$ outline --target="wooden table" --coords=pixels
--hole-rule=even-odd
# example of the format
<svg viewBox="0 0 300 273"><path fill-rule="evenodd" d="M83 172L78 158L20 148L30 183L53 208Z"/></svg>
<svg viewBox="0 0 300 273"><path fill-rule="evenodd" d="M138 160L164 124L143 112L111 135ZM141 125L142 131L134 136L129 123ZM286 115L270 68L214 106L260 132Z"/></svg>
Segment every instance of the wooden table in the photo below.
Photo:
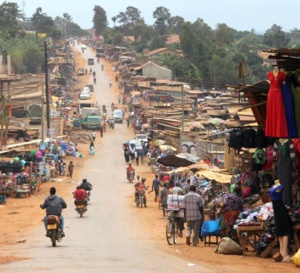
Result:
<svg viewBox="0 0 300 273"><path fill-rule="evenodd" d="M298 225L293 225L292 228L294 236L295 244L294 248L294 252L296 253L300 247L300 240L298 234L299 229L300 231L300 224L296 224Z"/></svg>
<svg viewBox="0 0 300 273"><path fill-rule="evenodd" d="M254 250L255 248L255 242L260 235L264 234L264 227L262 222L260 225L254 226L242 226L237 228L237 231L240 243L243 251L243 255L245 254L247 247L247 246L251 246ZM274 247L278 244L278 238L276 237L268 246L259 256L263 258L267 257L271 252ZM300 224L299 227L300 229Z"/></svg>

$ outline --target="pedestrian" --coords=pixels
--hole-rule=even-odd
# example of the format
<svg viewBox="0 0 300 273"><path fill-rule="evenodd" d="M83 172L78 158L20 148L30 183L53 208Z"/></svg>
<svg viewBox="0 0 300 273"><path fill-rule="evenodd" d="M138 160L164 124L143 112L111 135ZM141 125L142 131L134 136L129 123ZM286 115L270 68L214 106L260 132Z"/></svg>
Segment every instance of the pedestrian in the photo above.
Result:
<svg viewBox="0 0 300 273"><path fill-rule="evenodd" d="M168 187L166 183L164 183L163 188L160 193L160 203L161 201L163 214L162 216L165 217L166 215L167 204L168 194Z"/></svg>
<svg viewBox="0 0 300 273"><path fill-rule="evenodd" d="M135 158L135 151L136 149L134 144L129 144L129 148L130 154L131 162L132 164Z"/></svg>
<svg viewBox="0 0 300 273"><path fill-rule="evenodd" d="M73 173L75 165L74 167L74 165L72 161L71 160L68 166L68 172L71 179L73 174Z"/></svg>
<svg viewBox="0 0 300 273"><path fill-rule="evenodd" d="M96 132L94 130L92 133L92 137L93 143L95 140L96 136Z"/></svg>
<svg viewBox="0 0 300 273"><path fill-rule="evenodd" d="M103 127L101 123L100 124L100 129L99 127L100 132L100 136L103 137Z"/></svg>
<svg viewBox="0 0 300 273"><path fill-rule="evenodd" d="M112 80L109 80L109 87L113 86L112 85Z"/></svg>
<svg viewBox="0 0 300 273"><path fill-rule="evenodd" d="M94 147L94 142L92 141L91 140L89 148Z"/></svg>
<svg viewBox="0 0 300 273"><path fill-rule="evenodd" d="M104 119L103 126L103 132L106 133L106 127L107 125Z"/></svg>
<svg viewBox="0 0 300 273"><path fill-rule="evenodd" d="M85 71L86 75L88 74L87 68Z"/></svg>
<svg viewBox="0 0 300 273"><path fill-rule="evenodd" d="M130 153L128 144L123 144L124 156L126 164L127 163L129 163L130 159Z"/></svg>
<svg viewBox="0 0 300 273"><path fill-rule="evenodd" d="M159 195L159 190L160 186L161 186L159 178L158 180L158 175L156 174L152 184L152 192L154 189L155 193L155 196L154 201L157 202L157 198Z"/></svg>
<svg viewBox="0 0 300 273"><path fill-rule="evenodd" d="M95 147L94 146L90 146L90 153L88 154L93 155L95 154Z"/></svg>
<svg viewBox="0 0 300 273"><path fill-rule="evenodd" d="M136 165L138 166L139 165L139 161L140 153L138 150L135 150L135 155Z"/></svg>
<svg viewBox="0 0 300 273"><path fill-rule="evenodd" d="M186 244L189 245L191 244L191 234L193 231L193 237L192 242L193 246L197 246L199 239L201 221L204 219L204 201L202 197L198 194L196 193L196 189L195 185L191 185L189 191L189 193L184 196L183 204L184 214L184 220L187 224L186 235Z"/></svg>

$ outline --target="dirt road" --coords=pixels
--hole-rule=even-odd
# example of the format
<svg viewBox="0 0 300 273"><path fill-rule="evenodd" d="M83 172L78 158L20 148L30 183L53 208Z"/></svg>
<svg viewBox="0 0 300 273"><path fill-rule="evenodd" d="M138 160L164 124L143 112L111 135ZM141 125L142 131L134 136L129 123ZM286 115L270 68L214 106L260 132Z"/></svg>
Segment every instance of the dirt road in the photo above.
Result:
<svg viewBox="0 0 300 273"><path fill-rule="evenodd" d="M1 252L9 259L17 261L0 265L0 272L65 272L150 272L219 272L228 273L239 272L254 273L269 272L276 273L285 270L289 272L299 272L293 264L275 264L269 259L262 259L251 255L246 257L238 256L226 256L214 254L214 247L204 247L203 243L196 247L185 246L184 239L179 239L177 246L168 246L165 239L165 228L166 220L161 217L161 213L153 199L153 193L147 195L148 201L148 208L137 208L133 202L133 185L128 183L125 178L125 164L121 147L122 143L133 136L132 130L127 129L125 124L116 124L114 131L109 129L102 139L97 134L95 156L91 156L85 161L84 168L79 168L78 179L73 182L65 178L62 182L49 183L45 185L42 193L28 199L20 200L9 199L8 207L13 212L27 213L27 221L15 214L9 215L15 219L12 225L13 232L6 228L7 237L0 234ZM51 247L50 240L44 236L45 232L41 220L43 213L37 206L48 193L47 189L54 184L59 192L66 200L69 206L64 213L66 238L55 248ZM105 71L101 73L100 64L96 63L97 83L95 87L95 97L100 105L104 103L108 105L118 97L118 90L108 87L109 79L113 79L113 73L110 65L105 63ZM88 211L82 219L75 212L71 194L76 182L86 177L94 186ZM146 166L135 166L138 174L147 178L147 183L150 187L153 176ZM86 59L94 55L88 49L82 56ZM23 239L27 241L20 244L13 243L18 239ZM84 79L91 82L89 75ZM81 149L89 149L87 145ZM2 220L1 227L5 225ZM12 219L6 218L8 222Z"/></svg>

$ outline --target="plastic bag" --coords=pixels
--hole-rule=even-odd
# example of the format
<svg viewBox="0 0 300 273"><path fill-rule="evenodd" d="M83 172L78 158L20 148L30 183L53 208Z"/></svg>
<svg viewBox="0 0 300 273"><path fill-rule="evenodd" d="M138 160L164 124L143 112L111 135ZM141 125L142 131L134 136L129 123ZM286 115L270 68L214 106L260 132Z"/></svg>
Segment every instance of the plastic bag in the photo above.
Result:
<svg viewBox="0 0 300 273"><path fill-rule="evenodd" d="M211 235L220 236L221 234L221 230L220 223L221 217L216 220L213 220L205 221L202 226L201 231L201 237L205 237Z"/></svg>
<svg viewBox="0 0 300 273"><path fill-rule="evenodd" d="M296 254L292 257L291 258L291 259L297 267L300 267L300 249L299 249Z"/></svg>

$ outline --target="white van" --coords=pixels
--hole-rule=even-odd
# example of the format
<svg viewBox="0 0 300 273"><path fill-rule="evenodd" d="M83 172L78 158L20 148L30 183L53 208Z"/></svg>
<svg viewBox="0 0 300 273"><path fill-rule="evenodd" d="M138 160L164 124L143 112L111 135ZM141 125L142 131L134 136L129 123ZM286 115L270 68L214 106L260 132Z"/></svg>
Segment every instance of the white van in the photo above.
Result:
<svg viewBox="0 0 300 273"><path fill-rule="evenodd" d="M115 109L113 113L113 118L115 121L115 123L123 123L123 114L122 110L116 109Z"/></svg>

